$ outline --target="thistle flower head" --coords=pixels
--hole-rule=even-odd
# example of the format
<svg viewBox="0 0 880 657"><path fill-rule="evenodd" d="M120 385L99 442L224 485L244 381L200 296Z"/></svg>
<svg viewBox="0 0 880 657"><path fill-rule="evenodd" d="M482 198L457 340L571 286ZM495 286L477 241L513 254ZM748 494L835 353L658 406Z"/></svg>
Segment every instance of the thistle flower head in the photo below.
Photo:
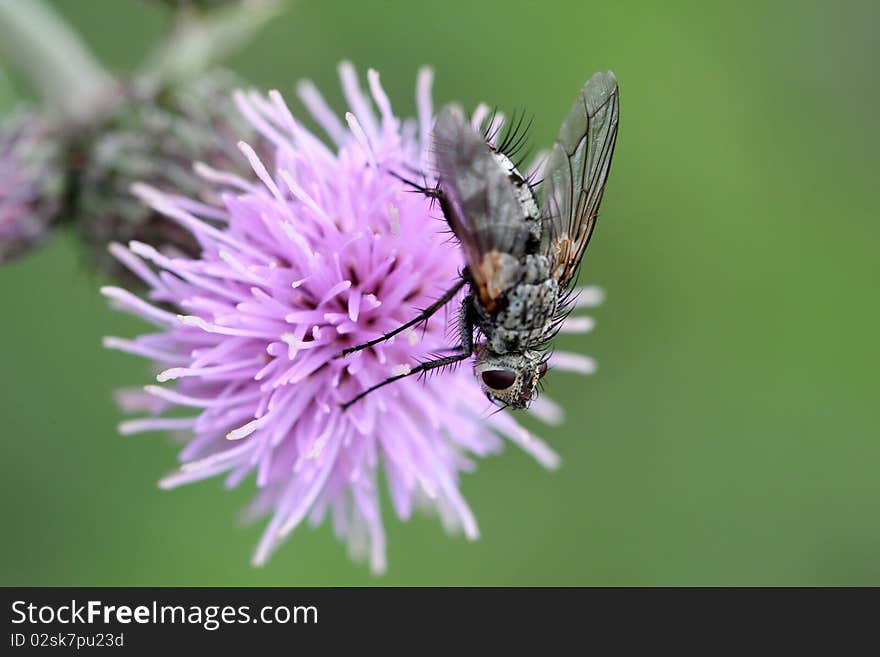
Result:
<svg viewBox="0 0 880 657"><path fill-rule="evenodd" d="M39 115L21 111L0 124L0 265L29 251L44 241L58 221L64 185L61 151L53 135L53 127Z"/></svg>
<svg viewBox="0 0 880 657"><path fill-rule="evenodd" d="M245 142L239 146L253 173L242 177L203 164L196 166L217 203L141 185L136 193L148 205L191 234L199 249L194 256L164 254L143 241L110 247L114 255L149 286L148 300L114 287L102 290L114 304L155 324L157 330L132 340L105 338L105 345L151 359L159 365L158 384L121 394L124 407L149 414L121 424L121 431L182 430L189 440L181 455L181 467L161 481L163 489L223 474L229 487L254 474L259 493L248 513L270 517L253 559L259 565L303 521L318 525L330 514L338 536L348 542L355 557L365 556L376 573L386 568L384 537L377 470L383 469L395 513L404 520L418 507L436 510L447 529L477 538L477 522L458 488L460 473L474 469L474 459L498 450L507 437L548 467L556 467L557 455L506 412L493 412L468 366L422 380L407 378L379 390L344 411L340 403L393 374L403 373L427 354L452 347L444 317L434 317L426 325L346 358L337 358L342 349L368 341L403 324L457 280L463 261L430 200L406 187L393 172L430 171L431 73L424 69L418 79L418 120L399 120L374 71L368 73L369 94L363 91L351 66L339 68L350 111L342 118L332 113L311 83L300 84L299 96L330 140L329 146L295 119L279 94L237 94L237 104L248 121L272 147L272 158L261 157ZM582 356L556 354L557 367L592 371L592 362ZM545 420L557 420L559 412L546 397L531 408ZM473 119L480 124L487 112L482 106ZM454 300L447 315L453 321L458 308ZM182 407L190 410L186 415L166 413ZM582 300L599 301L592 290Z"/></svg>

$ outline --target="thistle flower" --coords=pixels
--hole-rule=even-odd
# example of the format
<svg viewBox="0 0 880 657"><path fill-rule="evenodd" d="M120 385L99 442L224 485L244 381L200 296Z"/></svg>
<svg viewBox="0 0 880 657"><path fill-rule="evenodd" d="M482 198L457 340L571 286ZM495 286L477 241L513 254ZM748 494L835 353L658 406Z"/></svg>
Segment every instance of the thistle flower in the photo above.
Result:
<svg viewBox="0 0 880 657"><path fill-rule="evenodd" d="M60 208L64 185L61 153L53 136L50 124L37 114L21 111L0 124L0 265L29 251L44 241L60 218Z"/></svg>
<svg viewBox="0 0 880 657"><path fill-rule="evenodd" d="M375 71L368 72L369 95L363 92L352 67L345 63L339 70L350 111L340 121L309 82L300 84L299 96L333 144L328 146L294 119L278 92L237 94L237 104L252 126L273 145L273 159L265 162L247 143L239 145L254 174L246 179L202 164L196 168L217 193L218 205L142 185L135 190L142 200L192 234L200 249L198 256L169 256L142 242L111 246L112 253L150 287L147 301L115 286L102 289L112 303L157 325L157 331L133 339L105 338L105 345L151 359L159 366L158 384L120 394L125 409L146 411L148 416L122 423L122 434L160 430L180 431L187 437L180 468L159 483L165 489L223 474L231 488L254 472L259 491L247 515L271 517L252 560L260 565L303 520L315 526L331 515L338 538L346 540L354 557L367 557L374 573L387 567L377 470L383 468L395 514L407 520L416 508L435 509L448 531L462 531L470 540L478 537L477 521L458 489L460 474L475 469L475 459L499 450L505 436L550 469L558 465L558 456L508 414L490 407L468 367L450 370L423 381L408 378L381 389L343 412L339 403L449 344L443 319L432 318L423 328L341 360L341 349L367 341L404 323L455 280L463 262L430 201L406 188L391 172L430 171L430 138L433 118L430 71L422 70L418 80L418 120L397 119ZM573 354L555 354L556 368L592 372L592 360ZM561 411L544 397L531 407L543 420L558 421ZM598 292L590 288L580 297L583 305L599 303ZM589 320L578 318L572 328L588 331ZM482 105L473 118L478 125L488 113ZM180 408L192 409L186 416L166 414Z"/></svg>

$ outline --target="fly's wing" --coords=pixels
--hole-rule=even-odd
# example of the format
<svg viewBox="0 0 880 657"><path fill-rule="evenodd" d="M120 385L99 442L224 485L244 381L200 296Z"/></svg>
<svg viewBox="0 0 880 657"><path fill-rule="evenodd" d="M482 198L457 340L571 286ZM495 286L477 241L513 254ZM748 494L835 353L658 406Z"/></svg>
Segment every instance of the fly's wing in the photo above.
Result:
<svg viewBox="0 0 880 657"><path fill-rule="evenodd" d="M484 139L465 118L460 109L454 106L447 106L439 113L434 130L434 154L442 196L441 201L445 217L461 244L470 273L484 306L491 310L495 300L516 276L520 256L524 254L529 232L524 210L518 200L507 173L498 163Z"/></svg>
<svg viewBox="0 0 880 657"><path fill-rule="evenodd" d="M553 264L553 276L560 282L560 290L570 284L576 273L594 228L610 167L618 130L619 98L617 80L611 71L604 73L597 73L585 83L569 114L563 123L556 141L544 167L542 214L545 223L542 235L542 250L549 255Z"/></svg>

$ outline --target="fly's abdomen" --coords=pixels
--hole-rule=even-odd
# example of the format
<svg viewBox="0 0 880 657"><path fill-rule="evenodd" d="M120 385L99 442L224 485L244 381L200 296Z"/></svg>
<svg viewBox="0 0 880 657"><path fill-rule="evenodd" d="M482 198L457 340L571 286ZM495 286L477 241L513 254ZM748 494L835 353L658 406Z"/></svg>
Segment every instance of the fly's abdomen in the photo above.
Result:
<svg viewBox="0 0 880 657"><path fill-rule="evenodd" d="M496 161L507 174L514 188L517 199L523 211L525 220L535 242L540 241L541 235L541 214L534 190L530 184L507 155L501 152L492 151Z"/></svg>

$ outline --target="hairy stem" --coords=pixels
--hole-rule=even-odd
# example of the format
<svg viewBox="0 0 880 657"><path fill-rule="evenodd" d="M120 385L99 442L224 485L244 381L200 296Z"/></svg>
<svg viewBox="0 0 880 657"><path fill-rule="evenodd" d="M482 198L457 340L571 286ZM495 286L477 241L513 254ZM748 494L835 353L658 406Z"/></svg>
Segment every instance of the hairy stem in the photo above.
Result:
<svg viewBox="0 0 880 657"><path fill-rule="evenodd" d="M61 113L64 119L78 123L89 122L102 107L104 98L112 87L113 79L103 68L76 32L54 10L41 0L0 0L0 51L19 65L37 91L51 108Z"/></svg>
<svg viewBox="0 0 880 657"><path fill-rule="evenodd" d="M165 84L188 80L215 66L221 61L240 49L251 40L260 29L281 11L282 6L278 0L250 0L239 4L202 13L182 11L178 12L175 29L167 39L159 43L148 58L142 72L156 77Z"/></svg>

